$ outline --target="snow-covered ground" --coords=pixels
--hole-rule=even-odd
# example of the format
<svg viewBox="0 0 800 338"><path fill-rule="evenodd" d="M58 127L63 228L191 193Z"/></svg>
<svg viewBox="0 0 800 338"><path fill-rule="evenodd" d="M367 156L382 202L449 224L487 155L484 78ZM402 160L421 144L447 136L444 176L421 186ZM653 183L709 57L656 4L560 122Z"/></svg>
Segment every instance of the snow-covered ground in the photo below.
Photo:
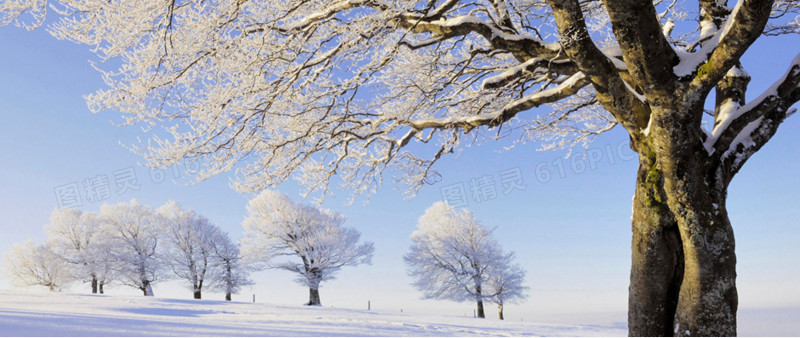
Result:
<svg viewBox="0 0 800 338"><path fill-rule="evenodd" d="M5 336L410 336L624 336L627 332L624 327L614 327L517 322L447 316L422 315L328 308L324 307L280 306L255 303L173 299L156 297L84 295L63 293L16 293L0 290L0 335Z"/></svg>

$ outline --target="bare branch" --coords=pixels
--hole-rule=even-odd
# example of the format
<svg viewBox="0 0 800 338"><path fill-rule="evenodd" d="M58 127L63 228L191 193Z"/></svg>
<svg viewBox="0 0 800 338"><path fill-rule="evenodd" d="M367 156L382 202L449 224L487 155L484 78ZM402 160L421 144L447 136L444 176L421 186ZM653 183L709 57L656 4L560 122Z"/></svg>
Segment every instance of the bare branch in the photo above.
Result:
<svg viewBox="0 0 800 338"><path fill-rule="evenodd" d="M666 38L651 0L632 0L624 1L604 0L610 16L614 34L622 51L627 68L640 83L635 84L643 90L646 96L653 99L671 96L674 92L677 78L672 68L678 62L678 57Z"/></svg>

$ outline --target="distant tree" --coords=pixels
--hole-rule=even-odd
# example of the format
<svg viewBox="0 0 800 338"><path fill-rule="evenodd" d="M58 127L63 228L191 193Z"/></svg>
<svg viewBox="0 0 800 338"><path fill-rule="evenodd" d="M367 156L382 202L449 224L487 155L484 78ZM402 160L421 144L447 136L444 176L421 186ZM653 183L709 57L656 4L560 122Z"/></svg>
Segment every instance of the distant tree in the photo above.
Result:
<svg viewBox="0 0 800 338"><path fill-rule="evenodd" d="M104 294L104 287L115 280L115 271L118 271L119 262L115 257L110 246L112 244L111 237L107 232L103 232L104 227L101 222L100 227L101 232L96 239L96 245L90 247L90 254L92 258L92 262L98 283L98 294Z"/></svg>
<svg viewBox="0 0 800 338"><path fill-rule="evenodd" d="M115 269L121 283L141 290L145 296L153 296L152 284L162 277L165 269L164 265L158 254L159 236L163 234L164 222L163 217L159 216L149 208L134 200L128 202L101 206L99 217L109 235L109 251L115 262Z"/></svg>
<svg viewBox="0 0 800 338"><path fill-rule="evenodd" d="M75 279L91 283L92 293L97 293L99 284L104 284L108 275L107 262L108 255L104 255L105 247L101 240L103 236L95 214L81 211L77 209L67 208L69 209L56 209L51 213L50 224L45 227L52 250L63 262L67 263L70 271Z"/></svg>
<svg viewBox="0 0 800 338"><path fill-rule="evenodd" d="M51 249L50 243L42 244L35 244L30 240L20 244L14 244L9 252L5 255L7 272L11 280L12 284L23 286L43 286L48 288L50 292L59 291L73 279L69 270L55 253Z"/></svg>
<svg viewBox="0 0 800 338"><path fill-rule="evenodd" d="M319 286L322 282L333 279L336 272L345 266L354 266L370 262L374 251L373 243L367 242L359 244L360 234L356 229L342 227L345 218L336 212L292 202L285 194L274 191L266 190L250 201L248 205L248 216L243 223L246 233L242 241L243 254L250 262L259 262L265 267L287 270L298 274L297 282L309 287L309 301L306 305L320 305ZM300 260L275 261L282 256L293 256Z"/></svg>
<svg viewBox="0 0 800 338"><path fill-rule="evenodd" d="M170 201L156 210L162 216L165 223L164 231L165 243L163 258L166 263L178 278L188 282L189 287L193 290L193 299L201 299L204 283L209 279L214 279L210 276L217 271L212 265L216 262L212 259L216 242L220 237L220 229L206 218L198 214L193 210L184 210L176 201Z"/></svg>
<svg viewBox="0 0 800 338"><path fill-rule="evenodd" d="M249 270L243 264L239 246L231 240L228 234L224 232L217 232L218 239L214 241L214 255L211 257L214 262L213 267L216 271L211 286L213 289L221 291L225 293L225 300L230 302L232 294L237 294L242 287L254 284L248 277Z"/></svg>
<svg viewBox="0 0 800 338"><path fill-rule="evenodd" d="M499 320L504 320L503 308L505 303L516 303L524 300L528 297L526 293L529 288L524 285L525 276L525 272L519 264L512 263L514 256L513 252L505 255L503 259L498 260L489 268L487 285L488 293L491 301L498 305Z"/></svg>
<svg viewBox="0 0 800 338"><path fill-rule="evenodd" d="M445 202L436 202L418 220L418 229L411 236L413 243L409 253L404 256L404 260L409 266L409 275L415 280L413 285L423 292L425 299L446 299L456 301L475 301L477 305L477 316L485 319L483 301L492 297L487 288L490 279L489 274L493 267L508 259L498 244L491 236L492 231L484 226L467 210L458 211Z"/></svg>

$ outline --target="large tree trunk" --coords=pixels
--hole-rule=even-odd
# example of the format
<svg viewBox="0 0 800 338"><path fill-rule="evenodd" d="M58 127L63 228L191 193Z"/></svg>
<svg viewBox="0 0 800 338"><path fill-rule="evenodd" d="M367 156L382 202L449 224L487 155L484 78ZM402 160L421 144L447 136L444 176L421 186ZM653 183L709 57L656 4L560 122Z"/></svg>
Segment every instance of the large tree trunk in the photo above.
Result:
<svg viewBox="0 0 800 338"><path fill-rule="evenodd" d="M194 299L201 299L201 290L194 290L194 291L193 295Z"/></svg>
<svg viewBox="0 0 800 338"><path fill-rule="evenodd" d="M226 292L225 299L227 301L231 301L231 294L229 291L227 294Z"/></svg>
<svg viewBox="0 0 800 338"><path fill-rule="evenodd" d="M96 277L94 275L91 282L92 294L97 294L98 290L98 281Z"/></svg>
<svg viewBox="0 0 800 338"><path fill-rule="evenodd" d="M502 320L504 320L503 311L503 304L498 304L499 319Z"/></svg>
<svg viewBox="0 0 800 338"><path fill-rule="evenodd" d="M99 294L104 294L104 287L105 283L104 281L100 281L99 284Z"/></svg>
<svg viewBox="0 0 800 338"><path fill-rule="evenodd" d="M483 302L480 298L478 301L477 299L477 317L480 318L485 318L485 314L484 309Z"/></svg>
<svg viewBox="0 0 800 338"><path fill-rule="evenodd" d="M735 284L735 245L733 231L724 205L731 173L721 166L720 161L711 159L700 138L687 128L679 128L690 124L685 120L702 113L692 114L656 115L654 122L654 149L658 149L657 159L662 170L663 185L669 207L678 224L684 256L684 271L674 323L674 334L682 336L736 336L736 313L738 306L738 297Z"/></svg>
<svg viewBox="0 0 800 338"><path fill-rule="evenodd" d="M681 114L665 111L654 111L652 126L646 142L635 145L641 159L634 202L633 229L633 252L629 307L629 334L652 336L736 336L736 314L738 303L735 281L736 275L733 231L725 209L725 200L730 176L704 148L702 138L689 128L679 127L692 124L682 119L692 119L702 112Z"/></svg>
<svg viewBox="0 0 800 338"><path fill-rule="evenodd" d="M310 294L309 302L305 305L313 306L317 306L321 305L319 293L318 289L310 288L309 289L309 296Z"/></svg>
<svg viewBox="0 0 800 338"><path fill-rule="evenodd" d="M628 326L630 336L673 336L673 321L676 310L683 272L683 252L678 226L666 202L665 194L662 187L663 183L654 155L647 149L641 149L636 190L633 202L632 231L632 260L629 291Z"/></svg>

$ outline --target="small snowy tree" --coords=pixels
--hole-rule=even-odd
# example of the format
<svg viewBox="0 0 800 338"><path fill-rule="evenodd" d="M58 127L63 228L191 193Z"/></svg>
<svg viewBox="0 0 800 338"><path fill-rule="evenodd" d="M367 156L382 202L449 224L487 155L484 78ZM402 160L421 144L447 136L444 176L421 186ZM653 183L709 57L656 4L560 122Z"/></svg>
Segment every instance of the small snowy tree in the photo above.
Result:
<svg viewBox="0 0 800 338"><path fill-rule="evenodd" d="M193 290L193 299L201 299L204 284L216 270L212 265L215 261L211 259L214 252L215 242L219 237L219 228L204 217L198 214L193 210L183 210L177 202L171 201L156 210L162 216L165 222L166 242L166 249L164 255L165 262L172 270L177 277L188 282L189 287Z"/></svg>
<svg viewBox="0 0 800 338"><path fill-rule="evenodd" d="M242 241L243 252L248 261L261 263L265 267L287 270L298 274L297 282L309 287L309 301L307 305L321 305L318 288L321 282L333 279L336 272L345 266L354 266L365 263L370 264L374 249L372 242L359 243L360 234L356 229L343 227L345 218L336 212L293 202L284 194L274 191L266 190L250 201L248 205L248 216L243 223L246 233ZM300 262L293 260L275 262L279 256L293 256L299 258Z"/></svg>
<svg viewBox="0 0 800 338"><path fill-rule="evenodd" d="M46 287L51 291L59 291L71 281L71 275L69 270L52 250L49 243L43 244L34 244L30 239L22 244L14 244L9 252L5 255L7 272L11 280L12 284L23 286L42 286Z"/></svg>
<svg viewBox="0 0 800 338"><path fill-rule="evenodd" d="M491 296L490 300L498 305L498 312L500 321L504 319L503 308L505 303L517 303L526 299L528 287L524 285L525 275L525 271L520 265L513 263L514 253L508 253L502 260L497 260L495 265L490 266L488 274L487 288Z"/></svg>
<svg viewBox="0 0 800 338"><path fill-rule="evenodd" d="M413 243L409 253L403 257L409 267L409 274L414 280L414 286L421 290L427 299L446 299L456 301L475 301L477 305L477 316L485 319L483 301L492 297L487 289L491 268L507 258L503 253L497 242L491 237L491 230L480 224L476 218L467 210L458 211L445 202L436 202L418 220L418 229L411 236Z"/></svg>
<svg viewBox="0 0 800 338"><path fill-rule="evenodd" d="M110 253L116 263L115 267L121 283L141 290L145 296L153 296L152 284L160 278L164 271L164 266L157 254L159 235L163 230L163 218L135 200L129 202L111 205L105 204L100 208L100 218L109 233L109 245Z"/></svg>
<svg viewBox="0 0 800 338"><path fill-rule="evenodd" d="M238 245L231 240L227 232L217 232L218 237L213 246L214 254L212 258L214 261L213 267L217 271L213 274L215 277L211 282L211 286L214 290L218 290L224 292L226 301L231 301L231 294L237 294L242 287L254 284L248 277L248 271L242 263L242 259Z"/></svg>
<svg viewBox="0 0 800 338"><path fill-rule="evenodd" d="M91 283L92 293L97 293L99 284L104 284L107 277L108 267L107 261L108 255L104 254L105 247L101 241L103 233L100 233L96 215L95 214L69 208L71 209L56 209L51 213L50 224L45 227L52 250L63 262L67 263L70 271L75 279Z"/></svg>

